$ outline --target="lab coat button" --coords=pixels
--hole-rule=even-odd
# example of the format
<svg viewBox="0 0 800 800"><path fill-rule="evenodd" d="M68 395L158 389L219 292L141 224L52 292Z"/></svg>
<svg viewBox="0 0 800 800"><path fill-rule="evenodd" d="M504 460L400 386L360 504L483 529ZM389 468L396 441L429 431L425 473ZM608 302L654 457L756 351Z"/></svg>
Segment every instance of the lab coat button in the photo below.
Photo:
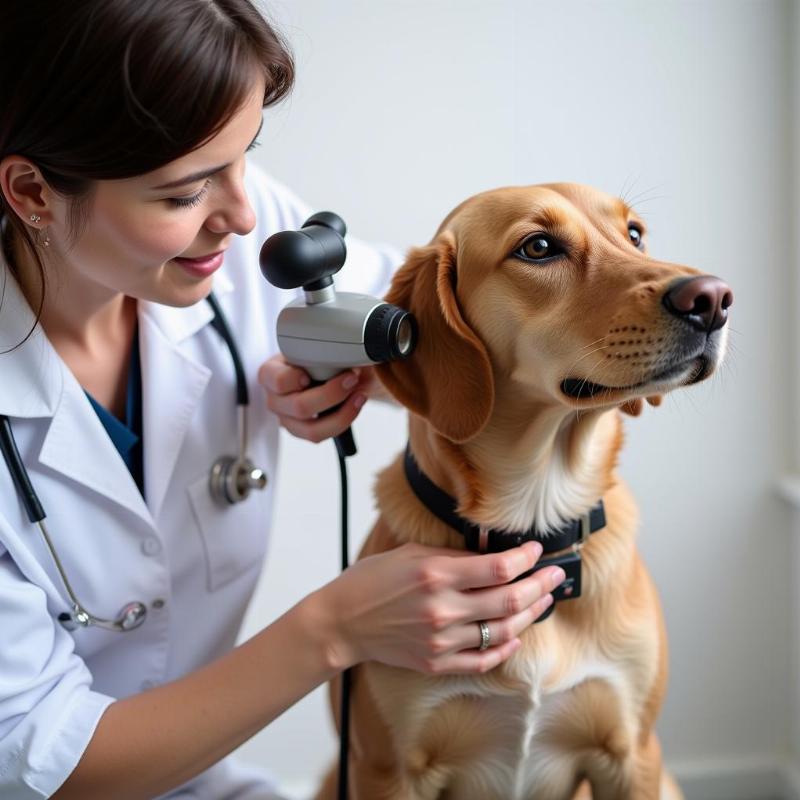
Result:
<svg viewBox="0 0 800 800"><path fill-rule="evenodd" d="M157 538L153 537L149 537L144 539L141 545L142 552L146 555L150 556L154 556L160 553L162 548L161 544Z"/></svg>

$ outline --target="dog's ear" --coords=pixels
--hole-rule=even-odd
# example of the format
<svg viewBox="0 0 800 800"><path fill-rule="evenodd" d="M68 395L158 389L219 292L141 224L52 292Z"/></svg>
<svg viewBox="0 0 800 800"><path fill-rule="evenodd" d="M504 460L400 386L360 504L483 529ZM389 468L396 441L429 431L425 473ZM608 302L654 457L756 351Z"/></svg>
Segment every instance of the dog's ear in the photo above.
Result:
<svg viewBox="0 0 800 800"><path fill-rule="evenodd" d="M416 349L408 359L384 363L377 367L378 376L389 391L399 402L426 419L442 435L455 442L464 442L479 433L489 419L494 403L494 381L487 351L480 339L464 320L455 294L456 274L456 247L452 235L445 231L429 246L411 249L405 263L396 273L386 301L414 313L418 324L418 341Z"/></svg>

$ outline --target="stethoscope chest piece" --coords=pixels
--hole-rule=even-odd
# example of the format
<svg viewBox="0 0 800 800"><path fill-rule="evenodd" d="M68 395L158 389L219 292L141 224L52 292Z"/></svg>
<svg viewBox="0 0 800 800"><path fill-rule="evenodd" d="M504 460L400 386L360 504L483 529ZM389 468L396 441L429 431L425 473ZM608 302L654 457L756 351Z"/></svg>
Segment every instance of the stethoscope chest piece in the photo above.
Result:
<svg viewBox="0 0 800 800"><path fill-rule="evenodd" d="M262 490L267 486L267 477L263 470L259 469L247 457L237 457L223 456L214 463L211 470L209 481L209 490L215 501L223 505L234 504L245 500L253 489Z"/></svg>
<svg viewBox="0 0 800 800"><path fill-rule="evenodd" d="M234 364L236 375L237 421L239 448L238 456L223 456L217 459L212 466L209 478L209 488L212 498L219 504L223 506L236 504L245 500L253 489L263 490L267 484L267 477L264 471L256 467L246 454L247 438L247 410L249 403L249 394L243 366L231 332L216 298L211 294L207 299L215 314L212 324L228 345Z"/></svg>
<svg viewBox="0 0 800 800"><path fill-rule="evenodd" d="M81 628L86 628L93 626L116 632L125 632L133 630L142 625L147 615L147 607L141 602L130 602L125 605L114 620L98 618L85 609L78 601L74 598L71 612L60 613L58 620L66 630L71 631ZM71 587L67 586L72 597L74 597Z"/></svg>

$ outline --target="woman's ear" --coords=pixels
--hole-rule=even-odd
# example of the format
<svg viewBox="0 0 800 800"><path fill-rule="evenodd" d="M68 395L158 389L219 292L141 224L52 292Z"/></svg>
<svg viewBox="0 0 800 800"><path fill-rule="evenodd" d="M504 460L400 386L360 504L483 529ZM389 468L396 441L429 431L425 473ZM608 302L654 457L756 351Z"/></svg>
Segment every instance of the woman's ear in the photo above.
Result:
<svg viewBox="0 0 800 800"><path fill-rule="evenodd" d="M20 218L25 224L29 224L34 215L46 226L52 222L52 214L47 202L49 188L44 180L38 167L24 157L13 155L0 160L0 190L4 196L7 204Z"/></svg>
<svg viewBox="0 0 800 800"><path fill-rule="evenodd" d="M384 363L377 367L378 376L391 394L413 412L426 419L442 435L455 442L464 442L478 434L487 423L494 404L494 383L491 364L484 344L463 319L456 296L456 248L452 233L444 232L429 246L411 249L405 263L396 273L386 301L414 313L418 324L418 345L408 359Z"/></svg>

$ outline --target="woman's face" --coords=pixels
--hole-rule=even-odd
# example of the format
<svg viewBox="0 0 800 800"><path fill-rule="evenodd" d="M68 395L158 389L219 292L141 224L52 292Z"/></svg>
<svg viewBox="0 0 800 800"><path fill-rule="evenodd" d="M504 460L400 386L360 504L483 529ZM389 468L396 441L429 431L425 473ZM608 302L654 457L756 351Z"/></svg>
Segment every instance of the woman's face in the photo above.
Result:
<svg viewBox="0 0 800 800"><path fill-rule="evenodd" d="M65 201L56 202L53 222L48 231L52 243L47 255L58 260L55 272L82 283L92 294L121 294L174 306L186 306L201 300L211 290L211 276L219 267L234 234L244 235L254 228L255 218L244 189L245 154L260 131L264 85L260 80L243 106L212 139L195 151L149 173L129 179L96 182L87 220L76 242L70 244L68 234L69 204Z"/></svg>

